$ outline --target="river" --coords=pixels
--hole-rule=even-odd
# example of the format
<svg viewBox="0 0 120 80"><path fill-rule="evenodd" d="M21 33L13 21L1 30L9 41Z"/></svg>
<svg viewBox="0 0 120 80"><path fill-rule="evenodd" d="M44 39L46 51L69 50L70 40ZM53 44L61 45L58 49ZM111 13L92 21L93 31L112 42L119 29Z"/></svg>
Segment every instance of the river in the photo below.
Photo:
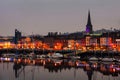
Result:
<svg viewBox="0 0 120 80"><path fill-rule="evenodd" d="M37 61L33 63L34 62L7 62L9 61L3 62L1 60L0 65L0 80L120 80L120 64L118 63L108 62L104 63L98 62L89 62L77 60L62 60L52 59L54 60L40 59L42 60L37 60Z"/></svg>

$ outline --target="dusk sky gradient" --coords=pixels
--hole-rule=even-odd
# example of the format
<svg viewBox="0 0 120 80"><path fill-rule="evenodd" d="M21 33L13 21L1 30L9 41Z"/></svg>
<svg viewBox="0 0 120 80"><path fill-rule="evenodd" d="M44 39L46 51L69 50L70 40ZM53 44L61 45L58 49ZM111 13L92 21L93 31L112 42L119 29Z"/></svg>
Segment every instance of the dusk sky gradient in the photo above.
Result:
<svg viewBox="0 0 120 80"><path fill-rule="evenodd" d="M0 35L4 36L11 35L13 36L14 34L14 29L16 28L24 33L22 34L25 35L29 35L33 33L34 34L46 35L49 32L68 32L85 31L86 25L87 24L88 10L90 10L91 14L91 21L93 25L93 29L95 30L102 29L102 28L109 29L112 27L118 29L120 29L120 0L0 0Z"/></svg>

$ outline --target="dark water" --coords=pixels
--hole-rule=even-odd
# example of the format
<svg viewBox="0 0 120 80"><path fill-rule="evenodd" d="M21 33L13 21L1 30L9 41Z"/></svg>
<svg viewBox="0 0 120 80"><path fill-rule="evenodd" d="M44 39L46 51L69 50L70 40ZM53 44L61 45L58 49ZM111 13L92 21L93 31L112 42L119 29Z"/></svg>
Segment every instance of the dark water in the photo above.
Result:
<svg viewBox="0 0 120 80"><path fill-rule="evenodd" d="M92 62L78 61L80 60L75 61L71 60L40 60L36 62L4 62L0 62L0 80L120 80L120 64L118 63L108 62L106 63Z"/></svg>

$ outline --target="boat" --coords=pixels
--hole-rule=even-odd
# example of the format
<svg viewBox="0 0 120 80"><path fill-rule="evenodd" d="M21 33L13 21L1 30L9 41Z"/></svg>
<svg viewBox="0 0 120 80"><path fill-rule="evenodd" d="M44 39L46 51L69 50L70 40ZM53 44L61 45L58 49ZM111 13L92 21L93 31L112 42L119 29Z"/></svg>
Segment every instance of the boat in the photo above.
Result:
<svg viewBox="0 0 120 80"><path fill-rule="evenodd" d="M54 53L49 57L54 58L63 58L63 55L59 53Z"/></svg>
<svg viewBox="0 0 120 80"><path fill-rule="evenodd" d="M30 60L34 60L35 58L35 54L33 52L29 54L29 58Z"/></svg>
<svg viewBox="0 0 120 80"><path fill-rule="evenodd" d="M90 60L88 61L98 61L98 58L94 57L92 57L88 59Z"/></svg>
<svg viewBox="0 0 120 80"><path fill-rule="evenodd" d="M38 59L42 59L47 58L49 57L46 55L36 55L37 60Z"/></svg>
<svg viewBox="0 0 120 80"><path fill-rule="evenodd" d="M15 57L15 54L3 54L0 59L2 61L14 61Z"/></svg>
<svg viewBox="0 0 120 80"><path fill-rule="evenodd" d="M76 59L74 60L80 59L80 56L71 56L70 59Z"/></svg>
<svg viewBox="0 0 120 80"><path fill-rule="evenodd" d="M106 62L110 62L114 61L114 58L102 58L102 60L100 61Z"/></svg>

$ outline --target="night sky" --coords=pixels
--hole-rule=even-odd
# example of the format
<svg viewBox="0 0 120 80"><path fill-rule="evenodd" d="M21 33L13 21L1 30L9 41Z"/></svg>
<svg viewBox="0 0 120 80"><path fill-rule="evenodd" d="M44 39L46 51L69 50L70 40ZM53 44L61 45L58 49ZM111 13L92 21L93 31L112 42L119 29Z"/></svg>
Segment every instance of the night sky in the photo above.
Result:
<svg viewBox="0 0 120 80"><path fill-rule="evenodd" d="M0 0L0 35L5 36L15 35L14 34L14 29L16 28L22 32L24 36L25 35L38 34L45 35L49 32L69 32L84 31L86 27L88 14L88 10L90 10L91 14L91 21L93 25L93 29L95 30L102 29L102 28L109 29L112 27L118 29L120 29L120 0Z"/></svg>

